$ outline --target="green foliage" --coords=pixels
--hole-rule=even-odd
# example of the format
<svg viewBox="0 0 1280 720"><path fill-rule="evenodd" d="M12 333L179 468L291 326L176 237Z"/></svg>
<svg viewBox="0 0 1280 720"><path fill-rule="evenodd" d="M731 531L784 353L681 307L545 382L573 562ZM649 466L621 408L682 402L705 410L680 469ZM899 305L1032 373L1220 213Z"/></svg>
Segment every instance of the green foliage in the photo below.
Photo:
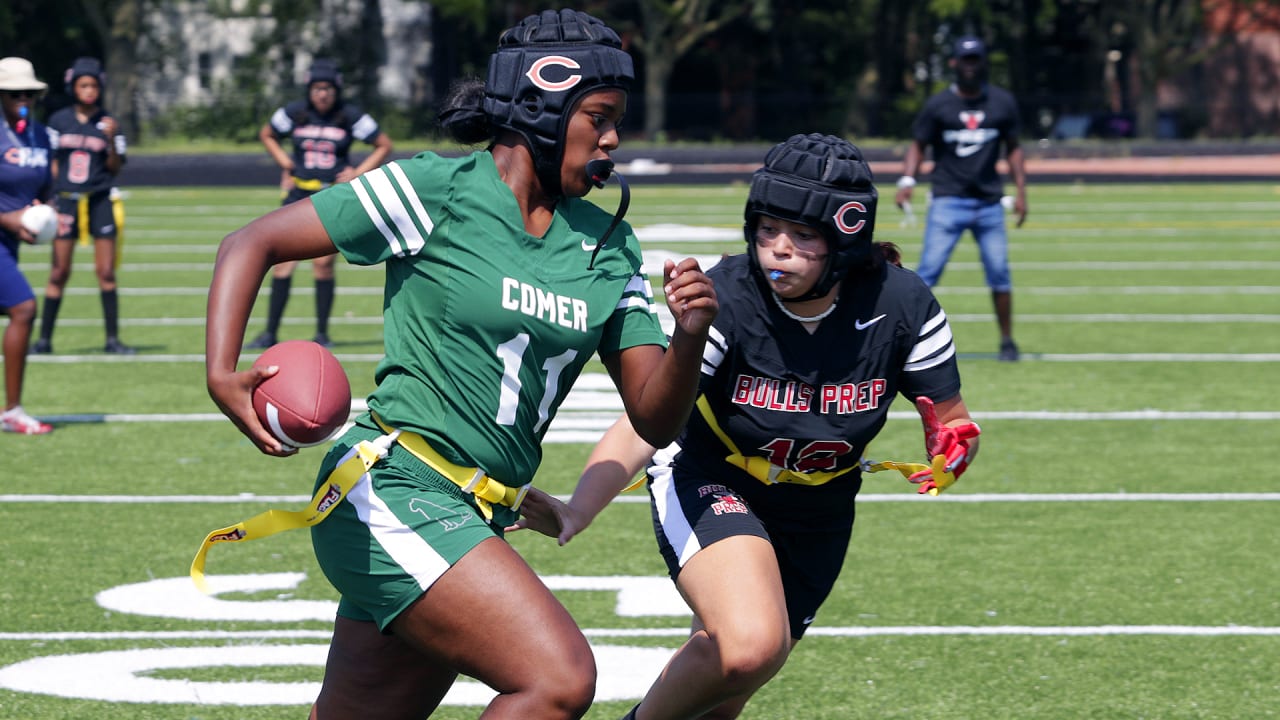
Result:
<svg viewBox="0 0 1280 720"><path fill-rule="evenodd" d="M246 93L227 84L220 84L215 99L210 105L175 105L152 120L146 129L146 134L161 138L202 138L235 141L243 143L256 142L259 130L274 109L274 105L269 105L256 93Z"/></svg>

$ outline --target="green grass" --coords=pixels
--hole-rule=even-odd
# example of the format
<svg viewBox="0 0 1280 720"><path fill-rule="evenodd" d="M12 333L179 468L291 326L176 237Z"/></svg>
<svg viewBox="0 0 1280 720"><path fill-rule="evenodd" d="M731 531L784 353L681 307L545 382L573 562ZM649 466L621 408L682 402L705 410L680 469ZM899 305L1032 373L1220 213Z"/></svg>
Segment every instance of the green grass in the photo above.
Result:
<svg viewBox="0 0 1280 720"><path fill-rule="evenodd" d="M994 361L997 334L973 243L962 242L938 291L958 341L966 400L984 429L981 456L959 485L938 500L915 498L895 474L868 477L845 570L810 634L778 676L748 706L745 719L1264 718L1280 716L1280 575L1274 499L1155 500L1153 494L1276 493L1276 368L1280 345L1280 185L1096 185L1032 186L1030 221L1011 233L1017 336L1028 359L1012 366ZM203 308L213 254L222 236L279 203L271 188L138 188L129 188L127 240L120 275L124 338L144 351L124 363L101 355L101 318L88 253L81 248L55 338L56 355L29 364L24 404L37 415L76 418L45 438L0 437L0 671L33 658L192 647L207 653L321 643L329 620L204 620L107 609L97 594L124 585L183 577L203 534L266 509L301 505L238 494L304 496L323 449L307 449L288 461L263 457L226 421L199 417L216 413L202 383ZM539 536L516 534L510 540L543 576L663 576L644 504L627 501L609 508L583 538L563 548ZM0 688L0 720L39 718L303 718L307 704L230 706L90 700ZM213 550L211 574L305 573L298 586L223 596L249 605L337 599L315 564L306 532ZM379 270L342 266L332 333L357 395L368 393L381 344ZM637 186L628 220L639 229L674 222L735 232L740 226L745 186L657 187ZM617 615L613 591L556 591L596 645L674 649L678 636L624 637L593 632L684 628L686 617ZM240 668L215 662L201 667L154 668L141 676L170 682L318 683L319 665L258 663ZM919 426L901 401L870 453L876 458L915 459L921 451ZM569 493L590 445L548 443L539 486ZM901 245L908 266L918 257L921 226L907 227L885 197L876 236ZM312 332L308 269L298 272L283 335L308 338ZM646 242L646 248L711 255L743 249L732 232L724 242ZM21 261L34 287L42 287L48 271L44 254L27 247ZM598 702L590 719L617 718L635 701ZM91 678L92 671L46 671L68 690ZM189 636L189 632L292 632L279 638ZM435 717L473 718L479 708L446 706ZM606 209L617 205L613 186L595 196ZM138 497L189 496L191 500L137 502Z"/></svg>

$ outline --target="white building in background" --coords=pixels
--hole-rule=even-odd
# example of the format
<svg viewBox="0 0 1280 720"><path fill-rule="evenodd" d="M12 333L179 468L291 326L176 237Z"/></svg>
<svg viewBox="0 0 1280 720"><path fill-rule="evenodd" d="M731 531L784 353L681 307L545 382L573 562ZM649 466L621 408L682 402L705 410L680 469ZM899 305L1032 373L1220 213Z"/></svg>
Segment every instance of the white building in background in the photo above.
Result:
<svg viewBox="0 0 1280 720"><path fill-rule="evenodd" d="M271 31L276 21L266 12L252 13L253 0L229 0L231 18L211 13L208 0L179 0L163 3L148 14L146 37L155 38L154 45L146 48L140 63L153 69L139 73L139 110L144 118L152 117L175 105L208 105L234 80L236 67L257 51L254 39ZM294 62L292 77L279 76L277 90L301 86L315 49L341 46L343 39L357 36L361 15L370 4L380 12L385 63L377 69L378 92L385 101L407 107L427 93L426 79L431 56L431 4L409 0L323 0L322 23L314 23L302 29L292 43ZM349 85L354 78L355 68L343 67ZM278 47L266 52L282 55Z"/></svg>

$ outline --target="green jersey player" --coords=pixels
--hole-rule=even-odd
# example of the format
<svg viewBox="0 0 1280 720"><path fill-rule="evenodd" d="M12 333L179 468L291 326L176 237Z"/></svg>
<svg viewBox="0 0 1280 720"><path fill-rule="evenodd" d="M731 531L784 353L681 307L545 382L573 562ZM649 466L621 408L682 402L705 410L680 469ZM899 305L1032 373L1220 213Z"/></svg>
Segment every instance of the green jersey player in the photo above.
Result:
<svg viewBox="0 0 1280 720"><path fill-rule="evenodd" d="M428 153L386 166L261 217L222 241L210 294L207 335L207 380L211 397L264 454L282 456L293 453L263 429L251 406L251 389L271 374L262 368L236 373L235 367L255 293L271 263L339 252L351 263L385 265L385 351L367 413L335 444L319 470L318 488L363 440L381 439L390 449L311 532L320 566L342 595L325 676L313 718L420 718L432 713L461 671L498 691L485 717L568 718L584 715L594 693L595 669L590 647L565 609L503 538L526 498L542 506L559 501L528 486L540 461L540 440L585 363L597 353L616 383L638 432L654 445L672 441L692 409L706 334L718 308L712 285L693 260L665 264L663 290L677 323L669 345L659 325L636 238L624 222L581 198L606 176L634 70L615 32L585 13L563 10L532 15L502 35L486 81L456 84L441 120L461 142L488 141L487 149L451 160ZM553 536L559 527L534 521L525 524Z"/></svg>

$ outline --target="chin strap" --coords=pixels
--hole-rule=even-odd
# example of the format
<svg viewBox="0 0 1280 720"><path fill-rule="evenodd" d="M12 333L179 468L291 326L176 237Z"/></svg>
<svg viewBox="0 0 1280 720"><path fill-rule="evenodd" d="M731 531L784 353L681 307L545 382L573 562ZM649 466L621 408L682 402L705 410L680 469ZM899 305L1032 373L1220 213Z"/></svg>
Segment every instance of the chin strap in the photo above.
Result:
<svg viewBox="0 0 1280 720"><path fill-rule="evenodd" d="M612 233L624 217L629 207L630 197L629 185L621 175L614 172L614 164L611 160L603 159L596 159L588 162L586 166L586 172L590 182L598 188L603 188L611 175L616 178L621 190L621 197L619 206L608 228L598 242L589 261L588 270L594 270L594 262L599 252L603 249Z"/></svg>

